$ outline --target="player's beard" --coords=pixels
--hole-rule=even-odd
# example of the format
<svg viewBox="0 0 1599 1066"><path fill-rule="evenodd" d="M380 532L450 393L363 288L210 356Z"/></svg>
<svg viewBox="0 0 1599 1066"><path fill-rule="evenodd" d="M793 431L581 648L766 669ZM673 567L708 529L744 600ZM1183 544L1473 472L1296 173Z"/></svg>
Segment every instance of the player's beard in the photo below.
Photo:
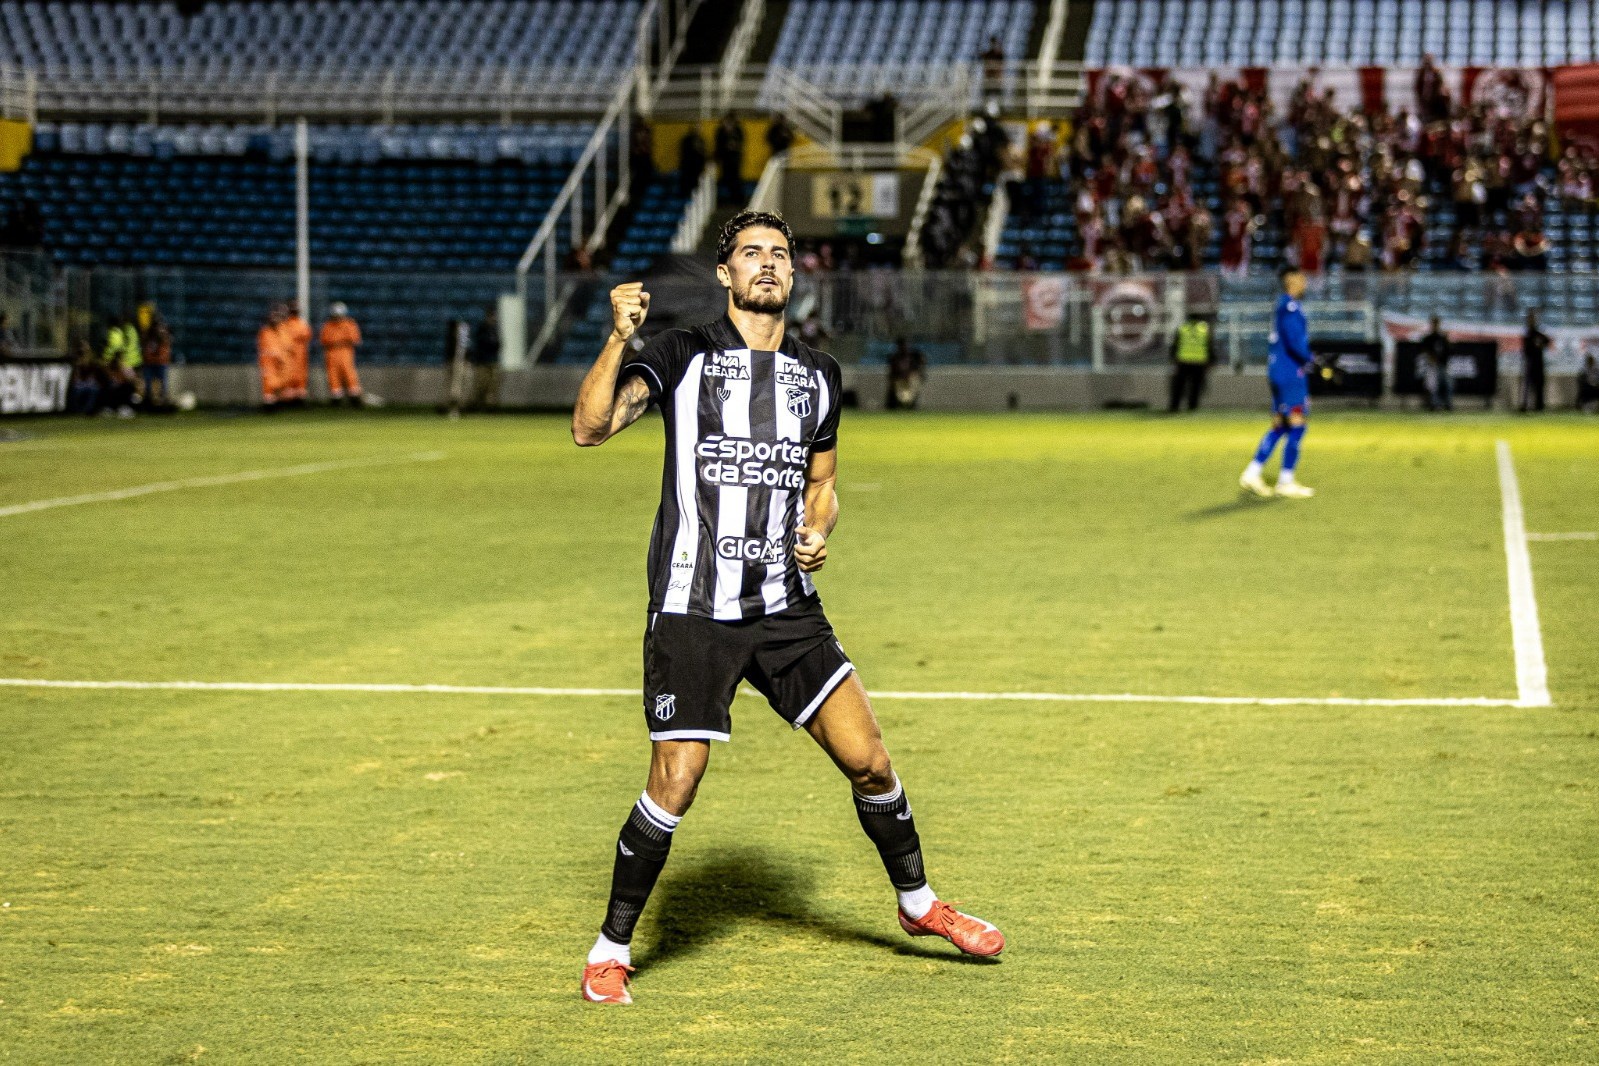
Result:
<svg viewBox="0 0 1599 1066"><path fill-rule="evenodd" d="M739 310L752 313L777 314L785 311L789 296L782 290L780 281L778 286L768 289L757 284L762 279L758 275L741 291L735 288L732 293L734 306Z"/></svg>

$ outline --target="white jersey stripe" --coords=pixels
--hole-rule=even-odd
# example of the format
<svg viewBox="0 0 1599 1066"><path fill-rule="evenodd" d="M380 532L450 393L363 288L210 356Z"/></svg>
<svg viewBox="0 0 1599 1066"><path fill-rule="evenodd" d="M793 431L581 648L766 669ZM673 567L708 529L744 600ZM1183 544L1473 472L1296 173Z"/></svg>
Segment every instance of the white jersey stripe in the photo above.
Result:
<svg viewBox="0 0 1599 1066"><path fill-rule="evenodd" d="M816 378L818 387L817 410L817 425L821 426L825 423L833 401L825 376L818 374ZM808 573L800 571L799 576L802 589L807 596L814 595L816 590L814 583Z"/></svg>
<svg viewBox="0 0 1599 1066"><path fill-rule="evenodd" d="M699 542L699 525L696 501L696 473L695 448L699 439L698 399L704 355L699 353L691 360L672 397L675 429L675 489L678 513L678 525L669 562L669 582L661 610L671 613L687 613L690 595L693 589Z"/></svg>
<svg viewBox="0 0 1599 1066"><path fill-rule="evenodd" d="M741 359L747 373L743 380L723 379L721 386L727 397L722 402L722 432L729 438L749 438L751 434L750 404L752 383L748 372L753 368L749 350L731 350L725 355ZM716 558L716 575L712 616L719 620L739 620L743 618L741 602L746 564L742 557L725 558L718 552ZM742 542L748 537L747 514L749 489L743 486L724 485L719 488L716 526L718 542L727 537Z"/></svg>

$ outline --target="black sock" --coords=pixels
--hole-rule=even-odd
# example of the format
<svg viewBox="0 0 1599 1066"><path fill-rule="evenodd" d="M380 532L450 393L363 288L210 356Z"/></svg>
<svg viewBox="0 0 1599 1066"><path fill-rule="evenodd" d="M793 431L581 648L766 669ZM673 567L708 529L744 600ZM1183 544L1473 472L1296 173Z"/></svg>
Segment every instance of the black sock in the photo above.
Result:
<svg viewBox="0 0 1599 1066"><path fill-rule="evenodd" d="M863 830L879 851L890 881L897 891L909 891L921 888L927 884L919 841L910 806L898 779L890 793L879 796L854 795L856 809Z"/></svg>
<svg viewBox="0 0 1599 1066"><path fill-rule="evenodd" d="M601 931L606 938L618 944L630 943L637 922L669 854L673 832L679 819L672 817L644 797L636 803L619 835L608 909Z"/></svg>

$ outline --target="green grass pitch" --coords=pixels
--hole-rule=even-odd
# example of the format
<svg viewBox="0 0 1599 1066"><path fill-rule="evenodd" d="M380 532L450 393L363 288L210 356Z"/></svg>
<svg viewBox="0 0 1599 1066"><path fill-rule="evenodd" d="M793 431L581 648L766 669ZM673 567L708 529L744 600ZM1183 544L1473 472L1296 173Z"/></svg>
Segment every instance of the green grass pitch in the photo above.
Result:
<svg viewBox="0 0 1599 1066"><path fill-rule="evenodd" d="M900 934L882 871L826 758L744 695L636 939L635 1006L601 1009L578 1001L579 967L601 918L616 830L642 784L647 749L637 697L0 688L0 1061L23 1063L1011 1062L1154 1063L1595 1063L1599 1044L1599 541L1530 544L1554 707L1237 706L880 699L876 709L917 814L935 890L1003 927L1011 944L999 964L976 964ZM870 690L1385 698L1517 697L1494 442L1510 441L1532 533L1599 531L1599 426L1577 418L1411 417L1322 412L1307 439L1302 478L1321 492L1308 503L1240 502L1233 486L1264 420L1246 416L846 416L841 453L842 518L821 583L828 610ZM11 678L637 687L645 546L659 485L660 428L653 417L597 451L573 448L561 419L353 415L25 425L32 439L0 445L0 506L183 478L438 451L442 457L187 489L0 517L0 676Z"/></svg>

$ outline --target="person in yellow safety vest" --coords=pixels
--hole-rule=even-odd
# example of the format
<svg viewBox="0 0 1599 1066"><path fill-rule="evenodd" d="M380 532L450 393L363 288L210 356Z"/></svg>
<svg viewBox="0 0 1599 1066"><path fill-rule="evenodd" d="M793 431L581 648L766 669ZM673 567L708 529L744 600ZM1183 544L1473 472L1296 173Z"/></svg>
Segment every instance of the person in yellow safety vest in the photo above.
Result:
<svg viewBox="0 0 1599 1066"><path fill-rule="evenodd" d="M1211 321L1197 314L1191 313L1178 328L1172 341L1172 358L1174 369L1171 381L1168 412L1176 414L1184 400L1188 411L1196 410L1205 388L1208 371L1215 361L1215 339Z"/></svg>
<svg viewBox="0 0 1599 1066"><path fill-rule="evenodd" d="M114 410L119 417L133 418L133 405L139 401L136 371L143 364L136 313L130 308L109 328L102 356L107 383L105 410Z"/></svg>
<svg viewBox="0 0 1599 1066"><path fill-rule="evenodd" d="M119 366L130 372L137 370L143 362L136 314L130 309L109 328L101 360L108 366Z"/></svg>

